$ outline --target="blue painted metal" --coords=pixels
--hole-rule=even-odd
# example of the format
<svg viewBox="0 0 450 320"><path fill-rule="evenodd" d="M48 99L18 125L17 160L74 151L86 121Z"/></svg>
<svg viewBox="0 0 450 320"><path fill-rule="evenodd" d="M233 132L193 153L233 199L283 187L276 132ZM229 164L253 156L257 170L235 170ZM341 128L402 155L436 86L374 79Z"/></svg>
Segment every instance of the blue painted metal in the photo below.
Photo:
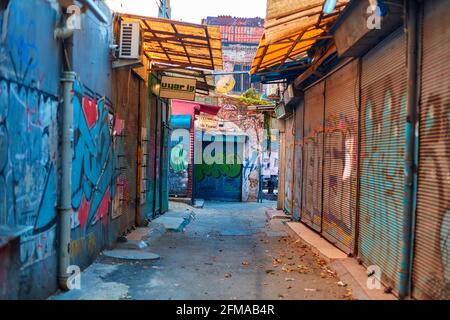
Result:
<svg viewBox="0 0 450 320"><path fill-rule="evenodd" d="M400 270L401 266L403 230L405 215L404 207L405 203L404 194L406 126L407 87L405 66L406 62L405 45L405 36L402 29L398 30L363 57L361 83L361 125L360 168L359 247L359 255L366 266L376 265L381 268L383 282L398 293L400 288Z"/></svg>
<svg viewBox="0 0 450 320"><path fill-rule="evenodd" d="M176 129L180 128L185 129L190 129L191 127L191 123L192 119L191 115L171 115L171 121L170 125L172 129Z"/></svg>
<svg viewBox="0 0 450 320"><path fill-rule="evenodd" d="M323 8L323 12L326 14L332 14L335 9L337 2L337 0L326 0Z"/></svg>
<svg viewBox="0 0 450 320"><path fill-rule="evenodd" d="M6 289L12 292L19 288L18 299L45 298L48 293L56 289L57 255L56 223L57 185L58 108L59 80L61 72L61 57L59 43L53 39L53 30L60 18L60 12L47 1L35 0L10 0L6 11L0 13L3 17L0 29L4 37L0 45L0 225L28 230L21 235L19 244L12 249L11 255L19 258L19 266L9 266L17 270L4 270L1 261L0 268L13 278L19 272L19 281ZM0 280L0 292L3 285Z"/></svg>
<svg viewBox="0 0 450 320"><path fill-rule="evenodd" d="M235 161L231 164L226 164L225 156L230 145L225 139L217 140L223 143L223 155L224 157L222 163L206 164L207 163L195 164L195 181L194 185L196 197L207 200L232 201L241 201L242 197L242 174L243 170L242 159L242 155L236 155ZM204 150L214 142L208 141L203 141L202 145ZM234 150L239 150L238 145L237 147L238 142L234 142L233 146Z"/></svg>
<svg viewBox="0 0 450 320"><path fill-rule="evenodd" d="M281 80L286 80L287 83L293 82L297 76L307 69L307 65L311 59L307 58L299 61L293 62L288 62L280 66L273 67L262 71L255 74L251 76L251 83L261 83L265 84Z"/></svg>

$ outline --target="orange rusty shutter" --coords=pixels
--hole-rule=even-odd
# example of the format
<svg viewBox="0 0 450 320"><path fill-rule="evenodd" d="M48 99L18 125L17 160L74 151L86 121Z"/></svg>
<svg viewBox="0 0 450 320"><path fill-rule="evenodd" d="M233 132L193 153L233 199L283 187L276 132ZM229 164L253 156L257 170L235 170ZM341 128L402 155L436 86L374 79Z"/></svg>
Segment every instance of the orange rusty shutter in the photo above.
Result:
<svg viewBox="0 0 450 320"><path fill-rule="evenodd" d="M323 234L328 240L347 253L354 253L354 240L356 211L358 142L359 92L358 69L358 61L353 61L338 70L326 79L325 106L324 169L323 186Z"/></svg>
<svg viewBox="0 0 450 320"><path fill-rule="evenodd" d="M286 129L285 133L286 141L286 150L285 173L285 186L284 209L287 213L291 214L292 184L292 177L293 179L292 171L294 163L293 162L293 155L294 157L293 150L294 138L293 134L294 124L294 120L293 115L288 119L286 121Z"/></svg>
<svg viewBox="0 0 450 320"><path fill-rule="evenodd" d="M420 108L420 138L418 190L415 241L413 268L413 297L420 299L450 299L450 240L449 236L450 224L450 79L450 28L449 1L437 0L430 0L425 2L425 8L423 28L423 39L422 82Z"/></svg>
<svg viewBox="0 0 450 320"><path fill-rule="evenodd" d="M297 108L295 112L295 146L294 151L295 155L294 160L294 178L293 201L293 217L295 221L299 221L301 214L302 185L303 177L303 136L304 132L303 128L304 120L304 103L302 102Z"/></svg>
<svg viewBox="0 0 450 320"><path fill-rule="evenodd" d="M364 56L362 61L361 90L361 110L360 185L359 232L359 255L366 266L375 265L380 266L382 273L382 281L396 291L398 291L400 264L400 249L403 219L404 183L405 131L407 97L406 88L406 63L405 36L402 29L399 29Z"/></svg>
<svg viewBox="0 0 450 320"><path fill-rule="evenodd" d="M302 216L301 220L314 229L320 232L322 224L322 199L323 165L323 154L324 150L323 137L324 107L324 98L325 82L322 81L305 91L304 137L304 154L303 177L303 193Z"/></svg>

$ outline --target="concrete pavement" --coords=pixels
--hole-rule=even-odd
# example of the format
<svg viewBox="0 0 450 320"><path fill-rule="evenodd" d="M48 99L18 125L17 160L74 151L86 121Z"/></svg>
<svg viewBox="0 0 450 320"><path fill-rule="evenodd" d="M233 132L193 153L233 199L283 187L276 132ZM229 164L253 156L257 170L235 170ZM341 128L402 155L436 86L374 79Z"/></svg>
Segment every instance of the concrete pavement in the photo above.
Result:
<svg viewBox="0 0 450 320"><path fill-rule="evenodd" d="M51 299L144 299L159 300L182 299L244 300L263 299L352 299L351 286L338 284L340 280L320 256L312 252L302 240L290 238L281 219L277 219L267 222L265 211L275 207L275 202L265 202L261 204L253 203L233 203L205 202L204 208L193 208L183 203L171 203L171 216L176 216L175 212L180 212L180 218L188 208L195 212L196 218L187 225L182 232L167 232L148 242L149 246L140 250L160 254L160 260L131 261L111 258L101 255L93 265L81 274L81 289L55 295Z"/></svg>

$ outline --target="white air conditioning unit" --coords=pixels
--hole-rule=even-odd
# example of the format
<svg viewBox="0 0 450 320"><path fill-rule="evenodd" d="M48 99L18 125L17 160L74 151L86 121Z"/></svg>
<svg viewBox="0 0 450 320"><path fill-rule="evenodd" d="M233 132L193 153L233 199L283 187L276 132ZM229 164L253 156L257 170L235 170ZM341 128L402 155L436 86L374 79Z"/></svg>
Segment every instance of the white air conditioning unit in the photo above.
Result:
<svg viewBox="0 0 450 320"><path fill-rule="evenodd" d="M119 55L119 59L140 59L140 26L139 22L121 22L120 42Z"/></svg>

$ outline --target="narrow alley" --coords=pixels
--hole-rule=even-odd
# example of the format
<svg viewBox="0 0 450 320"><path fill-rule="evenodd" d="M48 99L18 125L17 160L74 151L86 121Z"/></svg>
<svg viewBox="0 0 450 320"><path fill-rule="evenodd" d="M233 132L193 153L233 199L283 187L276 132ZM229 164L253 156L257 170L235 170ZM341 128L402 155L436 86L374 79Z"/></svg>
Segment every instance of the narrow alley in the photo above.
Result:
<svg viewBox="0 0 450 320"><path fill-rule="evenodd" d="M449 0L0 0L0 300L42 300L52 304L70 300L125 300L129 303L168 300L198 301L261 300L287 305L294 300L362 301L369 300L450 300L450 14Z"/></svg>
<svg viewBox="0 0 450 320"><path fill-rule="evenodd" d="M287 299L291 300L318 299L352 299L351 288L338 285L339 280L321 258L311 252L300 240L289 237L280 219L267 224L266 210L274 207L275 203L266 201L262 204L252 203L236 203L206 202L204 209L195 209L184 204L172 202L169 215L174 211L183 213L187 209L194 210L196 217L185 228L185 232L166 232L149 241L149 247L140 251L161 254L160 259L152 261L119 260L102 255L85 271L81 274L81 289L57 294L49 299L83 299L94 300L113 299L163 300L268 300Z"/></svg>

